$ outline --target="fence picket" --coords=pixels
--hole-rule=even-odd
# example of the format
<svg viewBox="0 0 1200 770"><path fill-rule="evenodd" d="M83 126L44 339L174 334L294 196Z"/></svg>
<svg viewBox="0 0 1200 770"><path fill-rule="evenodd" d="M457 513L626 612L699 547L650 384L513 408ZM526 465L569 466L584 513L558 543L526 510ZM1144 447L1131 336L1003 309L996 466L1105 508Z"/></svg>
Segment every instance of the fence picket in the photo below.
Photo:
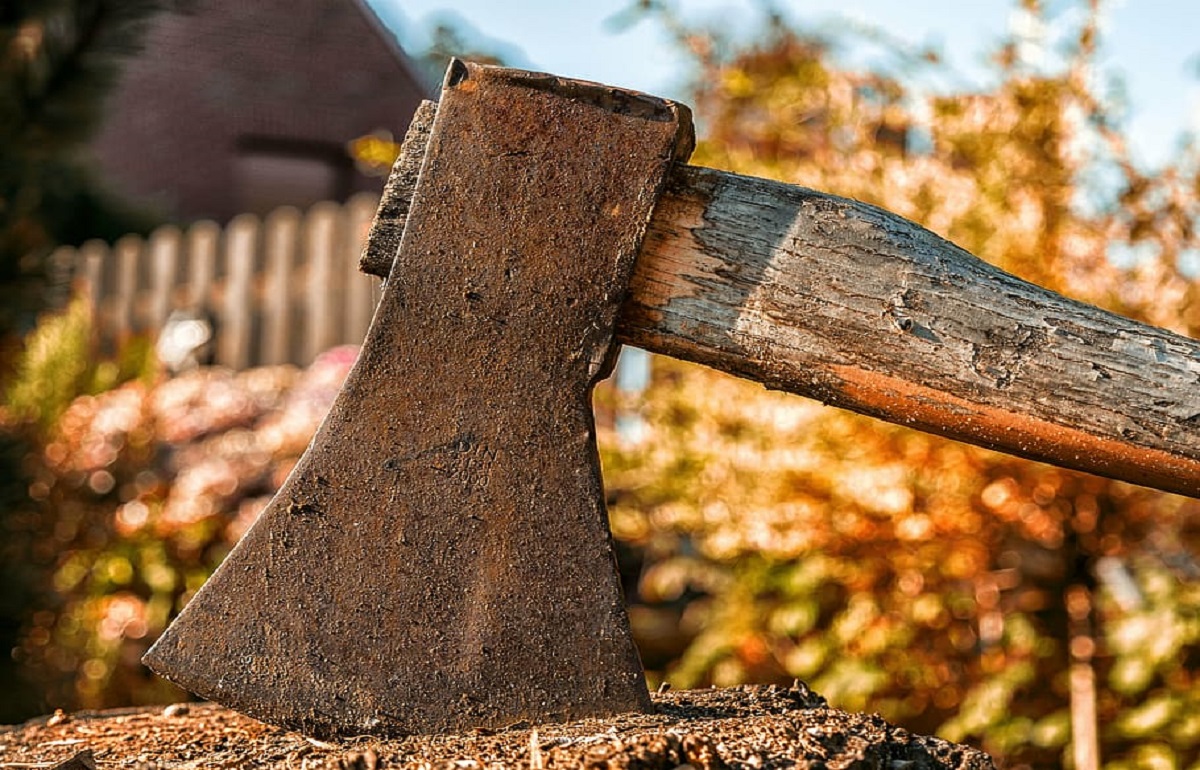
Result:
<svg viewBox="0 0 1200 770"><path fill-rule="evenodd" d="M304 357L310 360L335 343L335 316L332 309L336 303L340 304L339 289L332 263L337 241L337 210L332 205L318 204L309 210L306 225L307 302L308 310L304 326Z"/></svg>
<svg viewBox="0 0 1200 770"><path fill-rule="evenodd" d="M298 248L300 216L296 208L284 207L269 214L264 223L265 272L263 301L262 352L261 363L269 365L285 363L291 360L291 340L294 328L292 320L293 296L293 270Z"/></svg>
<svg viewBox="0 0 1200 770"><path fill-rule="evenodd" d="M186 247L188 258L187 289L182 308L192 312L199 313L210 310L212 302L212 294L215 282L218 246L220 239L220 227L213 221L202 221L194 224L188 229L186 236Z"/></svg>
<svg viewBox="0 0 1200 770"><path fill-rule="evenodd" d="M64 250L63 259L73 261L74 289L85 296L89 306L95 314L102 301L103 272L108 251L108 246L102 242L93 240L82 245L74 255L69 248Z"/></svg>
<svg viewBox="0 0 1200 770"><path fill-rule="evenodd" d="M166 321L174 303L175 288L178 284L179 264L181 260L181 233L177 227L166 226L158 229L150 236L148 243L148 256L150 263L150 295L148 305L148 328L160 329Z"/></svg>
<svg viewBox="0 0 1200 770"><path fill-rule="evenodd" d="M357 261L348 258L343 265L345 291L343 305L344 339L364 339L378 301L375 290L379 285L379 281L359 271ZM374 216L378 201L371 195L359 195L352 199L344 210L347 221L343 231L342 253L351 253L363 243Z"/></svg>
<svg viewBox="0 0 1200 770"><path fill-rule="evenodd" d="M142 254L142 239L136 236L125 236L117 241L115 248L115 264L116 270L114 295L110 299L110 315L115 340L119 343L129 338L134 333L134 309L137 292L138 269Z"/></svg>
<svg viewBox="0 0 1200 770"><path fill-rule="evenodd" d="M338 344L362 342L381 291L377 280L357 272L358 257L378 200L373 195L359 195L346 204L320 203L303 213L287 206L270 213L261 221L250 215L240 215L223 228L210 221L198 222L183 230L171 225L157 229L145 239L128 235L111 246L93 240L76 249L61 249L57 256L68 268L73 288L91 299L97 343L108 354L133 334L157 335L175 309L204 317L214 324L216 363L234 368L283 363L305 365L323 350Z"/></svg>
<svg viewBox="0 0 1200 770"><path fill-rule="evenodd" d="M251 360L251 290L257 240L259 230L257 217L244 213L233 219L227 228L223 252L226 277L223 296L216 324L218 330L217 363L235 369L244 369L249 367Z"/></svg>

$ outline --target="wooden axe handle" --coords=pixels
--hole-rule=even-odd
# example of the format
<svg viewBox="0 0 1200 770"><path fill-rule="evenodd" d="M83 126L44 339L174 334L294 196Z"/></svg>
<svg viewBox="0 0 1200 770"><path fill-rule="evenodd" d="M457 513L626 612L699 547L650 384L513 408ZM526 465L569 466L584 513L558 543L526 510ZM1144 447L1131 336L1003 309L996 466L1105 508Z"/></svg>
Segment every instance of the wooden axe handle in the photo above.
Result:
<svg viewBox="0 0 1200 770"><path fill-rule="evenodd" d="M1200 342L1074 301L1003 272L910 221L871 205L782 183L678 164L655 210L637 262L617 332L621 342L698 363L843 408L992 449L1200 498ZM421 157L429 120L415 120L396 168L411 171L392 175L375 229L397 238L389 245L368 245L362 264L366 272L387 275L404 218L382 218L384 210L411 199L415 186L412 156Z"/></svg>
<svg viewBox="0 0 1200 770"><path fill-rule="evenodd" d="M641 250L617 333L622 342L709 366L852 411L1008 453L1200 498L1200 342L1078 302L1014 277L910 221L871 205L790 185L701 168L679 166L659 202Z"/></svg>

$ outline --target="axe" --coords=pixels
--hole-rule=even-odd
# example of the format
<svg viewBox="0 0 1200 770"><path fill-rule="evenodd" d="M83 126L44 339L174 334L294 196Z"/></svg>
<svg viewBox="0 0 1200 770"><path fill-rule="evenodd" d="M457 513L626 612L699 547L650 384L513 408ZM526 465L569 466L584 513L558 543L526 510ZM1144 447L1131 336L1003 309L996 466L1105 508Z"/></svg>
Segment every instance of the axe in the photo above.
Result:
<svg viewBox="0 0 1200 770"><path fill-rule="evenodd" d="M438 104L419 109L384 194L363 259L364 270L386 277L384 291L357 362L303 458L253 527L143 659L149 667L186 689L259 719L319 736L447 732L651 709L614 566L589 400L620 342L683 358L844 408L1005 452L1200 497L1200 343L1065 298L1001 272L917 225L876 207L803 188L685 165L693 143L689 111L679 104L630 91L540 74L453 61Z"/></svg>

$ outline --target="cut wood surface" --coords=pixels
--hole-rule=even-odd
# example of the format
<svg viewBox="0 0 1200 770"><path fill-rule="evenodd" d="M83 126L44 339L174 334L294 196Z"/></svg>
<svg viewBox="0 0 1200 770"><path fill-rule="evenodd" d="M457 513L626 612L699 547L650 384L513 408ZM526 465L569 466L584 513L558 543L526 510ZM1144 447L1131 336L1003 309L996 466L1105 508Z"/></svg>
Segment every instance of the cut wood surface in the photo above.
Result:
<svg viewBox="0 0 1200 770"><path fill-rule="evenodd" d="M787 184L678 164L655 210L637 262L617 332L621 342L698 363L846 409L1008 453L1200 498L1200 342L1074 301L1003 272L914 223L871 205ZM364 271L387 276L404 223L403 215L378 219L362 264ZM425 138L411 130L397 168L423 150ZM384 195L410 199L420 183L409 174L404 184L390 185Z"/></svg>
<svg viewBox="0 0 1200 770"><path fill-rule="evenodd" d="M891 770L995 770L992 760L978 749L908 732L872 715L852 714L828 707L824 699L800 683L791 688L760 686L663 692L653 695L654 711L550 724L518 722L499 730L474 730L464 734L416 735L388 739L364 736L335 740L318 740L263 723L211 703L134 708L105 712L59 713L0 730L0 768L130 768L190 770L233 768L240 770L397 770L460 770L558 768L629 770L682 767L697 770L781 770L799 768L887 768Z"/></svg>

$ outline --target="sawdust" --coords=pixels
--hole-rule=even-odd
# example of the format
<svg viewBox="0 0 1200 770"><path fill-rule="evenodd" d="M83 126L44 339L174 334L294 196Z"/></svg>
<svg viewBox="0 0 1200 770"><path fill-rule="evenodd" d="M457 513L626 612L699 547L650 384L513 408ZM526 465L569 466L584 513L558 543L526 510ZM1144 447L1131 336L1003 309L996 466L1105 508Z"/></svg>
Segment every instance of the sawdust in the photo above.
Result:
<svg viewBox="0 0 1200 770"><path fill-rule="evenodd" d="M366 737L332 742L320 741L261 723L211 703L50 716L0 730L0 768L61 768L67 770L120 767L141 770L208 768L381 770L385 768L551 768L578 767L613 770L768 768L919 770L938 768L990 770L994 763L979 750L909 733L876 716L851 714L826 707L823 699L801 684L793 688L755 687L669 692L654 695L657 712L553 725L517 724L503 730L389 739Z"/></svg>

